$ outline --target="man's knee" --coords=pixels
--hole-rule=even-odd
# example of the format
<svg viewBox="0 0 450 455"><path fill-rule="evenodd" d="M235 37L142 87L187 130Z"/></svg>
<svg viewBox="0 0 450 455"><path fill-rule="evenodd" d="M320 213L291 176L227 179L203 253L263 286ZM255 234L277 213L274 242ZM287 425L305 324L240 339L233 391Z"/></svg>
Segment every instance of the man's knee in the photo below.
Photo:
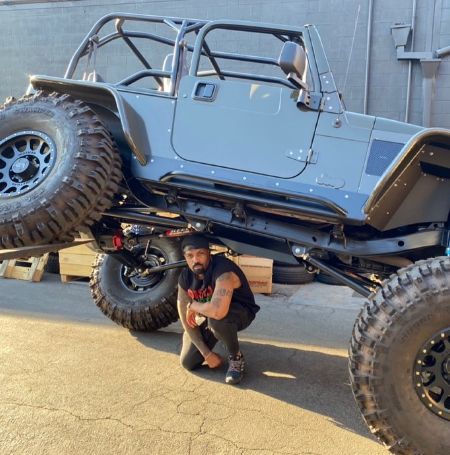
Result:
<svg viewBox="0 0 450 455"><path fill-rule="evenodd" d="M194 370L197 366L192 360L185 358L180 358L180 365L185 369L189 371L190 371Z"/></svg>
<svg viewBox="0 0 450 455"><path fill-rule="evenodd" d="M214 335L218 338L217 336L218 334L220 339L220 334L225 333L223 332L228 332L231 330L235 330L234 324L230 324L230 322L225 319L221 319L221 320L209 318L208 321L208 327Z"/></svg>
<svg viewBox="0 0 450 455"><path fill-rule="evenodd" d="M203 362L204 361L199 361L198 358L195 359L188 356L181 356L180 359L180 365L185 369L189 371L191 371L195 369L200 367Z"/></svg>

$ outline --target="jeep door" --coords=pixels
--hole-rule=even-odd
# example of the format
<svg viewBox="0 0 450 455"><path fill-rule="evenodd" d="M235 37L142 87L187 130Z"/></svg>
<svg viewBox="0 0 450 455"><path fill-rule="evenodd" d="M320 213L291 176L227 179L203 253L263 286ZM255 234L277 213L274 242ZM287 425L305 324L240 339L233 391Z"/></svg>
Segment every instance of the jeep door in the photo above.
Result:
<svg viewBox="0 0 450 455"><path fill-rule="evenodd" d="M195 61L194 53L190 75L183 78L180 83L172 134L172 144L177 155L183 159L222 168L232 169L281 178L293 178L306 168L306 160L314 134L319 111L299 108L297 100L300 91L288 83L286 76L276 64L283 42L278 37L264 29L264 37L272 39L275 56L256 56L239 52L229 53L211 50L213 70L203 71L198 70L202 65ZM240 39L237 43L238 47L255 39L255 29L239 31L242 36L247 31L251 39ZM209 30L202 30L197 40L196 47L205 49L204 41ZM245 63L247 71L235 71L236 63ZM221 24L214 24L209 29L222 28ZM252 62L245 62L246 57L252 58ZM261 67L264 72L257 73ZM202 60L209 60L204 55Z"/></svg>

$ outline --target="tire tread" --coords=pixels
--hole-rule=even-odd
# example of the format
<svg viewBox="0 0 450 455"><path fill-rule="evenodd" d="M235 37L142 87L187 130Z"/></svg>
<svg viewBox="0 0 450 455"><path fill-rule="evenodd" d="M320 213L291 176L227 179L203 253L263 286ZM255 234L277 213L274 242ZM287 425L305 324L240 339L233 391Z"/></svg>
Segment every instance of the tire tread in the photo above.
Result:
<svg viewBox="0 0 450 455"><path fill-rule="evenodd" d="M379 366L378 358L381 353L386 353L390 346L384 345L384 340L397 323L408 308L422 301L426 302L430 295L443 292L448 293L450 277L450 257L439 257L419 261L399 271L383 282L377 292L370 297L361 310L355 322L349 348L349 370L353 393L362 414L372 433L389 448L391 452L400 455L422 455L421 451L403 435L399 434L390 423L389 412L381 407L378 398L383 381Z"/></svg>
<svg viewBox="0 0 450 455"><path fill-rule="evenodd" d="M42 243L51 243L63 240L67 241L73 238L77 230L90 226L101 217L101 213L112 206L114 195L118 190L122 177L120 156L112 138L92 109L84 103L65 94L38 92L36 94L28 95L0 106L0 113L14 110L18 106L38 104L53 109L61 109L68 113L65 118L77 125L79 141L79 152L72 155L73 165L62 178L58 189L40 200L38 204L20 209L20 222L15 221L14 211L2 213L0 219L0 248L15 248Z"/></svg>
<svg viewBox="0 0 450 455"><path fill-rule="evenodd" d="M177 286L174 286L171 292L157 301L153 301L149 304L134 305L127 308L120 308L106 295L102 287L100 272L106 257L104 254L97 255L94 263L90 280L90 289L92 297L96 305L102 312L106 316L116 323L131 330L148 331L154 331L167 326L178 320L177 301Z"/></svg>

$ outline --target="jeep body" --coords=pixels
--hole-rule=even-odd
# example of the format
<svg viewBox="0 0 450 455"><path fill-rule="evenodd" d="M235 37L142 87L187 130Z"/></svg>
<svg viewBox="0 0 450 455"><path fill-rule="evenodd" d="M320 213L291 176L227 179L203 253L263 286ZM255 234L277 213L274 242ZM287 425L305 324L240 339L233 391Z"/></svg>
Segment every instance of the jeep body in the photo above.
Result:
<svg viewBox="0 0 450 455"><path fill-rule="evenodd" d="M122 267L109 263L133 291L145 289L138 283L154 275L164 281L165 274L185 264L173 245L163 241L198 231L238 254L265 256L286 264L305 264L310 272L321 270L370 299L354 327L350 367L355 395L369 425L396 453L420 453L433 446L434 437L411 435L412 443L401 436L408 432L400 424L386 430L375 391L378 365L387 366L392 359L377 360L384 355L381 340L394 332L404 339L415 332L393 317L416 302L411 324L430 313L430 323L411 345L412 352L397 354L395 358L427 363L420 356L427 339L447 339L437 357L447 356L440 371L425 370L421 385L428 393L415 392L412 379L406 387L438 422L438 434L449 434L450 398L450 331L444 293L428 308L424 282L434 279L446 290L448 263L450 197L450 131L440 128L428 128L346 111L315 26L298 27L227 20L207 21L192 19L112 13L99 20L85 37L70 62L64 77L32 76L28 96L19 101L9 100L0 112L0 212L6 220L0 226L1 258L55 250L69 246L73 231L84 232L102 253L115 258ZM115 41L121 41L142 67L109 83L97 66L97 55ZM114 312L122 304L101 287L100 274L108 260L97 262L92 288L97 305L110 317L130 328L146 328L144 306L133 322L126 309ZM265 52L239 52L247 33L268 42ZM61 176L67 196L48 182L57 178L58 161L66 146L72 150ZM161 326L177 318L170 286L156 300L170 304ZM167 49L159 68L153 67L145 53L154 44ZM236 35L236 50L222 50L222 33ZM439 399L429 377L442 376ZM144 230L123 230L123 223L147 226ZM168 29L172 35L155 33L156 26ZM379 393L380 401L393 399L388 393ZM406 374L413 368L408 364L398 374ZM37 215L33 202L44 207ZM450 442L443 440L442 447L448 450ZM22 117L30 116L30 127Z"/></svg>

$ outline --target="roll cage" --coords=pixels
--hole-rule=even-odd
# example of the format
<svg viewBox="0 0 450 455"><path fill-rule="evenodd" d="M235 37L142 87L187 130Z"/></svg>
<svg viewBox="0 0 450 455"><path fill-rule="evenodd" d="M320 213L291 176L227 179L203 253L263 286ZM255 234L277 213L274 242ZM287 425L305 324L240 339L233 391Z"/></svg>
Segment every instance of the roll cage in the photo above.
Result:
<svg viewBox="0 0 450 455"><path fill-rule="evenodd" d="M251 32L260 34L271 35L282 43L291 41L303 47L308 55L310 46L307 45L308 38L305 27L287 27L280 25L227 20L209 21L194 19L121 13L113 13L103 17L91 28L70 60L64 76L65 79L74 79L75 72L79 69L81 59L87 58L86 68L81 79L97 82L105 82L97 77L95 66L97 50L114 41L122 40L142 65L142 69L111 85L126 87L148 76L155 80L159 90L163 91L170 96L175 96L183 66L186 68L188 51L192 53L189 75L196 77L217 77L222 80L229 78L235 78L282 85L294 89L299 87L286 78L239 71L230 71L222 67L219 60L227 60L279 67L278 59L249 54L214 50L207 40L207 34L216 29ZM172 48L170 68L155 69L136 42L143 39L153 41ZM156 33L136 29L137 23L154 24L164 24L175 33L175 38L171 39ZM200 69L200 57L205 57L213 69L204 71ZM114 32L105 33L105 29L113 23ZM194 35L194 44L188 44L188 39ZM92 66L93 72L87 72ZM134 29L127 27L134 24Z"/></svg>

